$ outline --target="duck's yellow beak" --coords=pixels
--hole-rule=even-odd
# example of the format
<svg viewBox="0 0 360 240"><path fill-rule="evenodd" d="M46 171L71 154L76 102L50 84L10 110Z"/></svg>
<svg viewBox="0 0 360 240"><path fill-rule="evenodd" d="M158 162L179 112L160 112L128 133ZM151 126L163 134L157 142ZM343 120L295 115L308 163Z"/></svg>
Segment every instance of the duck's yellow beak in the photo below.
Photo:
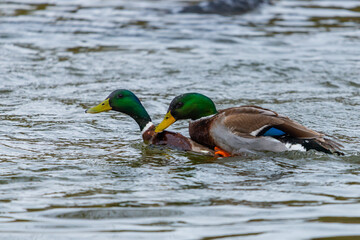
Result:
<svg viewBox="0 0 360 240"><path fill-rule="evenodd" d="M171 115L170 110L166 115L162 122L155 128L155 132L160 132L167 128L168 127L176 121L176 119Z"/></svg>
<svg viewBox="0 0 360 240"><path fill-rule="evenodd" d="M111 110L112 108L109 103L109 98L105 100L98 105L85 111L85 113L98 113Z"/></svg>

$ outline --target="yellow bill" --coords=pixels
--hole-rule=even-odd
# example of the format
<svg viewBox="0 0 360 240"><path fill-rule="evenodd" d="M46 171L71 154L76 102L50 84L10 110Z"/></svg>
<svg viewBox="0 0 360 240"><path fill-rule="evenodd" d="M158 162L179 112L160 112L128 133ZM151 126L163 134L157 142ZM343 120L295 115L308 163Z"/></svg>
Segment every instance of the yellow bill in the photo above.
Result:
<svg viewBox="0 0 360 240"><path fill-rule="evenodd" d="M85 111L87 113L98 113L111 110L112 108L109 103L109 98L105 100L98 105Z"/></svg>
<svg viewBox="0 0 360 240"><path fill-rule="evenodd" d="M166 115L162 122L155 128L155 132L160 132L167 128L168 127L176 121L176 119L171 115L170 110Z"/></svg>

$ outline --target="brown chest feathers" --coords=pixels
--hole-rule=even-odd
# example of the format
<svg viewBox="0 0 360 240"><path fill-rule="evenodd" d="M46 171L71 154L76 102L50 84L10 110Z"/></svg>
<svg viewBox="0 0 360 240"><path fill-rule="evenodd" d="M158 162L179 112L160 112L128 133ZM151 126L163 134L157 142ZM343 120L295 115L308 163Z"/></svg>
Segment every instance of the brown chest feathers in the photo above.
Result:
<svg viewBox="0 0 360 240"><path fill-rule="evenodd" d="M214 119L214 117L209 117L211 118L206 118L197 120L195 121L191 121L189 124L189 134L192 140L196 142L206 146L212 149L216 146L210 134L210 129Z"/></svg>

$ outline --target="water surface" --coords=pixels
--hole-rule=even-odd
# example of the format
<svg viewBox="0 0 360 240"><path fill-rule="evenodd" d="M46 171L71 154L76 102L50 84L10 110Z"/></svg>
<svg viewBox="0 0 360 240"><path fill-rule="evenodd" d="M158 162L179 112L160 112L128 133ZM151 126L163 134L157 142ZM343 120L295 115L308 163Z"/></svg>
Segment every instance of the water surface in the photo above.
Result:
<svg viewBox="0 0 360 240"><path fill-rule="evenodd" d="M360 110L360 1L289 1L281 0L244 15L216 15L180 14L169 12L194 1L107 0L43 1L8 0L0 2L0 116L2 126L0 130L0 239L235 239L358 239L360 235L360 153ZM263 153L253 156L219 159L171 150L145 146L142 142L136 122L124 115L114 112L92 115L83 113L85 109L100 103L113 89L126 88L135 92L141 99L156 123L160 122L172 98L181 93L192 91L200 92L211 97L219 108L248 104L260 105L289 116L309 127L336 137L344 146L346 155L341 157L311 152ZM171 129L187 135L187 122L175 123Z"/></svg>

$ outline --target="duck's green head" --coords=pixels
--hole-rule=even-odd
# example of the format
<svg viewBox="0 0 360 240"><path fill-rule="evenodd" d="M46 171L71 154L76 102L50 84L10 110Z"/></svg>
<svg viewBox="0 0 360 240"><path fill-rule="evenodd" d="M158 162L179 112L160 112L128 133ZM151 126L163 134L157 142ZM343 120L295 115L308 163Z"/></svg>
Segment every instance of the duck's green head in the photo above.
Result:
<svg viewBox="0 0 360 240"><path fill-rule="evenodd" d="M178 96L174 98L170 104L168 111L163 121L156 127L155 132L160 132L162 131L178 120L185 119L190 119L194 120L217 113L216 107L212 100L204 95L197 93L187 93Z"/></svg>
<svg viewBox="0 0 360 240"><path fill-rule="evenodd" d="M141 130L145 127L148 122L152 122L150 117L138 98L137 98L135 94L128 90L124 89L119 89L114 91L102 102L98 105L85 111L87 113L98 113L112 110L124 113L128 115L134 119L138 123Z"/></svg>

